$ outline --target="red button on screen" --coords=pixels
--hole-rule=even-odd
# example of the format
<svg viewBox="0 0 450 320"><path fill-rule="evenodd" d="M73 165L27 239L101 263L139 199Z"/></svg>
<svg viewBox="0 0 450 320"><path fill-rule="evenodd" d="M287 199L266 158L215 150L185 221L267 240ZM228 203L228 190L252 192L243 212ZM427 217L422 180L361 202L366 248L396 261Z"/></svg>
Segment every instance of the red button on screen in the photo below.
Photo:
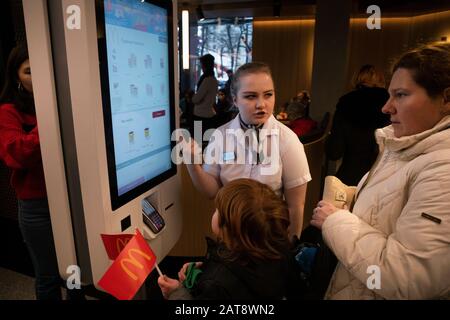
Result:
<svg viewBox="0 0 450 320"><path fill-rule="evenodd" d="M165 110L159 110L161 111L156 111L152 113L153 117L154 118L161 117L165 116L166 113Z"/></svg>

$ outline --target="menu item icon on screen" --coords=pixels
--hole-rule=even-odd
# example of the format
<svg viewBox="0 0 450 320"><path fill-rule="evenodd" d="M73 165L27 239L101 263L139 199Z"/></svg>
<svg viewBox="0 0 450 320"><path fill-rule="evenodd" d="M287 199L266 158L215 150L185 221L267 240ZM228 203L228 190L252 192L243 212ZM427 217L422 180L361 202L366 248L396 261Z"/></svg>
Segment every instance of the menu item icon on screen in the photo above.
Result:
<svg viewBox="0 0 450 320"><path fill-rule="evenodd" d="M132 53L129 57L128 62L129 67L132 68L136 67L137 65L137 60L136 55Z"/></svg>
<svg viewBox="0 0 450 320"><path fill-rule="evenodd" d="M131 96L135 97L138 96L138 87L136 85L132 84L130 86L130 92Z"/></svg>
<svg viewBox="0 0 450 320"><path fill-rule="evenodd" d="M146 57L144 61L145 68L147 69L151 69L152 67L152 57L150 55L146 55Z"/></svg>
<svg viewBox="0 0 450 320"><path fill-rule="evenodd" d="M128 135L130 145L131 144L135 143L134 142L135 137L134 135L134 131L130 131Z"/></svg>

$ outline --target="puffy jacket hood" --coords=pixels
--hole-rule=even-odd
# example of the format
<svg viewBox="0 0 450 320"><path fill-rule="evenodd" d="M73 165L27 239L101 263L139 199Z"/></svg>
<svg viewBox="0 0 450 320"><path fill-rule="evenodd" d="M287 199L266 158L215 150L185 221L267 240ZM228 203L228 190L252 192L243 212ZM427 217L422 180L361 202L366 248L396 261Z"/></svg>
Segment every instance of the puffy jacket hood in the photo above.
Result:
<svg viewBox="0 0 450 320"><path fill-rule="evenodd" d="M400 158L407 161L412 159L423 153L427 153L444 148L450 148L450 143L446 129L450 129L450 116L446 116L432 128L418 134L414 135L397 138L394 135L394 131L391 125L376 131L376 136L377 142L380 146L380 148L385 148L390 151L402 151ZM432 139L427 139L432 135Z"/></svg>

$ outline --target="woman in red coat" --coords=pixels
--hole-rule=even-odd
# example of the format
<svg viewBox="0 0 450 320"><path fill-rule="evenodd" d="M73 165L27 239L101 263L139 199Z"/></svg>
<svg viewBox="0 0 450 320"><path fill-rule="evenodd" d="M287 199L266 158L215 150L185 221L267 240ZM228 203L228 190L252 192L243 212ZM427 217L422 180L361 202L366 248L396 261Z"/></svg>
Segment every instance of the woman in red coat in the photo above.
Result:
<svg viewBox="0 0 450 320"><path fill-rule="evenodd" d="M0 96L0 158L12 170L11 183L18 197L19 216L19 225L33 264L36 280L36 298L40 300L61 300L61 287L62 281L59 274L50 218L39 140L33 93L31 71L26 45L20 45L13 49L9 57L7 66L5 84ZM71 291L70 296L76 293Z"/></svg>
<svg viewBox="0 0 450 320"><path fill-rule="evenodd" d="M290 121L289 126L297 135L297 136L301 137L309 133L317 127L317 122L307 116L307 111L308 106L304 103L298 99L294 99L294 101L290 103L287 109L288 118Z"/></svg>

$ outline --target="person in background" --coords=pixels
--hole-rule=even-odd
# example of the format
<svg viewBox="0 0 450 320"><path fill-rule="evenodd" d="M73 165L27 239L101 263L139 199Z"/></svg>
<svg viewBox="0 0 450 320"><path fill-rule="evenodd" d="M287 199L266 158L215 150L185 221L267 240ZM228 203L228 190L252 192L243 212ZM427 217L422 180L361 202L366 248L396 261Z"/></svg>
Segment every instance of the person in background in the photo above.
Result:
<svg viewBox="0 0 450 320"><path fill-rule="evenodd" d="M287 108L289 104L288 102L284 102L280 107L279 113L276 115L276 119L282 121L288 120Z"/></svg>
<svg viewBox="0 0 450 320"><path fill-rule="evenodd" d="M450 43L438 43L424 46L406 53L395 63L389 90L390 97L381 110L390 117L392 125L376 130L376 139L379 145L380 153L374 167L359 182L354 207L347 209L338 209L326 201L321 201L314 210L311 224L321 229L325 241L338 258L339 262L329 286L326 299L446 299L450 297L450 181Z"/></svg>
<svg viewBox="0 0 450 320"><path fill-rule="evenodd" d="M341 181L348 185L356 185L365 173L370 169L376 158L378 153L377 145L375 140L374 131L389 124L389 117L381 112L381 109L390 96L385 88L384 78L381 72L371 65L363 65L355 75L353 80L354 90L341 97L338 102L334 116L330 135L326 144L326 153L329 160L338 160L342 158L342 162L336 174Z"/></svg>
<svg viewBox="0 0 450 320"><path fill-rule="evenodd" d="M195 299L277 299L288 298L298 294L300 281L286 231L289 224L289 213L285 202L266 185L251 179L237 179L224 186L217 194L215 200L216 210L212 216L211 227L216 239L207 239L208 246L206 260L194 264L201 272L189 290L183 285L187 275L188 263L183 266L178 275L178 280L170 278L164 275L158 278L158 283L165 298L173 300L178 299L188 300Z"/></svg>
<svg viewBox="0 0 450 320"><path fill-rule="evenodd" d="M233 77L234 77L233 72L231 69L229 69L226 71L228 78L228 79L225 84L224 89L225 90L225 94L230 104L232 104L231 83L232 85Z"/></svg>
<svg viewBox="0 0 450 320"><path fill-rule="evenodd" d="M305 106L305 117L308 119L310 119L310 108L311 100L309 92L306 90L302 90L298 92L296 98L295 96L294 100L301 103Z"/></svg>
<svg viewBox="0 0 450 320"><path fill-rule="evenodd" d="M11 51L7 64L5 83L0 95L0 158L12 171L11 182L18 199L18 214L19 226L30 255L33 265L36 280L35 284L36 296L37 300L62 300L61 288L62 282L59 273L55 249L45 183L33 93L31 71L26 44L20 44ZM73 299L83 299L83 295L77 290L68 290L68 298Z"/></svg>
<svg viewBox="0 0 450 320"><path fill-rule="evenodd" d="M189 89L187 89L182 95L182 97L179 104L180 110L182 113L183 114L187 113L190 108L189 107L190 104L192 104L192 97L194 94L193 90Z"/></svg>
<svg viewBox="0 0 450 320"><path fill-rule="evenodd" d="M202 132L214 127L215 112L214 109L218 87L218 82L214 74L214 57L210 53L200 57L200 62L203 73L200 78L197 85L197 91L192 98L194 105L193 117L194 121L202 121Z"/></svg>
<svg viewBox="0 0 450 320"><path fill-rule="evenodd" d="M182 100L181 98L179 105L181 113L182 111L181 117L184 121L186 127L191 128L193 127L193 111L194 105L192 101L192 98L194 94L193 90L189 89L188 89L184 92Z"/></svg>
<svg viewBox="0 0 450 320"><path fill-rule="evenodd" d="M275 91L270 69L268 65L258 62L254 62L243 65L236 71L232 85L233 103L239 108L239 114L233 120L218 128L212 137L206 150L205 164L187 164L187 168L195 187L209 198L213 199L221 188L231 181L240 178L250 178L269 185L276 193L285 197L290 213L290 223L289 231L290 239L299 238L302 230L303 220L303 214L307 184L311 179L309 168L303 146L294 132L276 120L272 113L275 102ZM215 158L209 156L211 150L223 150ZM196 144L192 140L192 149L197 149Z"/></svg>
<svg viewBox="0 0 450 320"><path fill-rule="evenodd" d="M290 103L287 109L287 112L289 123L288 127L296 133L299 138L309 133L313 130L317 128L317 122L309 118L307 118L306 113L307 109L307 105L300 101L295 101Z"/></svg>
<svg viewBox="0 0 450 320"><path fill-rule="evenodd" d="M217 98L217 102L215 106L216 118L216 126L220 126L230 121L231 119L231 105L224 89L219 89L218 91Z"/></svg>

